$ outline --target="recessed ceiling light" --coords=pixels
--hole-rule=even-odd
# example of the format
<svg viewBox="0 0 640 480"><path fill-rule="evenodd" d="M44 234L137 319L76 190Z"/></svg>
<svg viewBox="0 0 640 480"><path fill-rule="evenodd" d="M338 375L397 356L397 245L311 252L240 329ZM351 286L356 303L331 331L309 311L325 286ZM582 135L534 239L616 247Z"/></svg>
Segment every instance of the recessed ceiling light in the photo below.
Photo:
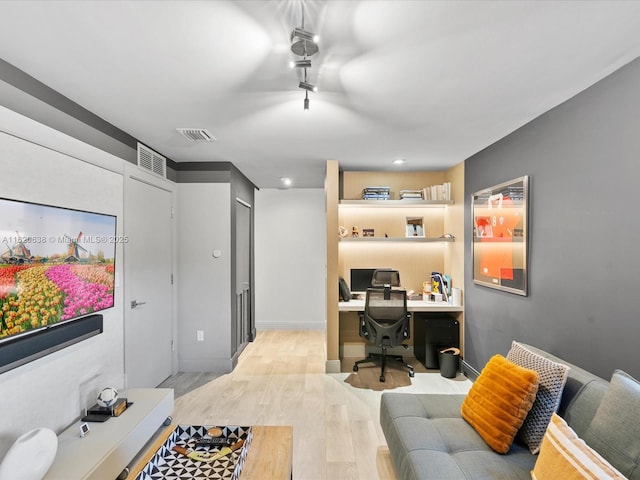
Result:
<svg viewBox="0 0 640 480"><path fill-rule="evenodd" d="M400 165L406 163L406 159L401 158L399 159L394 159L392 163L396 165Z"/></svg>
<svg viewBox="0 0 640 480"><path fill-rule="evenodd" d="M292 184L292 179L287 177L284 177L280 178L281 182L284 186L291 186Z"/></svg>

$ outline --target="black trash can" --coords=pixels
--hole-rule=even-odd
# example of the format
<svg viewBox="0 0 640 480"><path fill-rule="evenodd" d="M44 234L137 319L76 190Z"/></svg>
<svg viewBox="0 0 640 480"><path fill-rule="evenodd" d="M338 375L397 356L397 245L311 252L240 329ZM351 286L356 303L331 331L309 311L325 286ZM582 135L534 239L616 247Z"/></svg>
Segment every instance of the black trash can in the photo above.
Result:
<svg viewBox="0 0 640 480"><path fill-rule="evenodd" d="M440 372L443 377L450 378L455 378L459 369L460 355L460 350L454 346L449 348L441 349L439 352L439 362Z"/></svg>

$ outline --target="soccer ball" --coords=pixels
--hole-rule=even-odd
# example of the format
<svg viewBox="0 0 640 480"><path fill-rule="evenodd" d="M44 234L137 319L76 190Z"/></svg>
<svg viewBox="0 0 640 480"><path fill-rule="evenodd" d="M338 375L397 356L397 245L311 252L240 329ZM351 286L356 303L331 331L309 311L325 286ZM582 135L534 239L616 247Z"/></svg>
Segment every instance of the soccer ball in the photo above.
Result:
<svg viewBox="0 0 640 480"><path fill-rule="evenodd" d="M115 388L111 387L106 387L98 393L96 401L99 406L105 407L109 407L113 406L118 398L118 392Z"/></svg>

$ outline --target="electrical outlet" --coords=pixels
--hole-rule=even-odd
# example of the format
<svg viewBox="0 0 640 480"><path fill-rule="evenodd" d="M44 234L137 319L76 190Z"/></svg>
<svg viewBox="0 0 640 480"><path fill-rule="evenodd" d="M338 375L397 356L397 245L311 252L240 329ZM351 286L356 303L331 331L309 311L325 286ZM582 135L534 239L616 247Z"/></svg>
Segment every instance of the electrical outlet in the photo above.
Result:
<svg viewBox="0 0 640 480"><path fill-rule="evenodd" d="M197 330L197 341L204 341L204 331L202 330Z"/></svg>

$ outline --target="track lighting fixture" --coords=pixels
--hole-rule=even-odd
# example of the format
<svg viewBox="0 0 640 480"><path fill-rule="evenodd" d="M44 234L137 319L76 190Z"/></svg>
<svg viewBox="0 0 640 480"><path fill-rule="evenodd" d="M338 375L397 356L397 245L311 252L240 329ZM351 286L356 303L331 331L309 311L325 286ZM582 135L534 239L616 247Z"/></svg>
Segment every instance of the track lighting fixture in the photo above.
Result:
<svg viewBox="0 0 640 480"><path fill-rule="evenodd" d="M290 35L291 45L291 51L296 55L303 58L290 62L290 68L302 68L304 72L303 76L304 80L299 82L299 88L305 90L304 107L305 111L309 110L309 102L308 91L317 92L317 87L307 81L307 69L311 67L311 61L308 57L315 55L320 50L317 44L320 36L305 29L304 20L304 0L301 0L301 26L293 29Z"/></svg>
<svg viewBox="0 0 640 480"><path fill-rule="evenodd" d="M319 35L308 31L302 28L295 27L291 33L291 42L294 38L298 38L304 40L310 41L316 44L319 40Z"/></svg>
<svg viewBox="0 0 640 480"><path fill-rule="evenodd" d="M299 56L311 56L316 54L319 50L317 43L319 39L318 35L297 27L292 30L290 37L292 42L291 49L293 53Z"/></svg>
<svg viewBox="0 0 640 480"><path fill-rule="evenodd" d="M317 92L317 87L305 81L301 81L303 82L299 82L299 88L309 91Z"/></svg>
<svg viewBox="0 0 640 480"><path fill-rule="evenodd" d="M306 58L304 59L292 61L288 65L292 68L310 68L311 66L311 60Z"/></svg>

